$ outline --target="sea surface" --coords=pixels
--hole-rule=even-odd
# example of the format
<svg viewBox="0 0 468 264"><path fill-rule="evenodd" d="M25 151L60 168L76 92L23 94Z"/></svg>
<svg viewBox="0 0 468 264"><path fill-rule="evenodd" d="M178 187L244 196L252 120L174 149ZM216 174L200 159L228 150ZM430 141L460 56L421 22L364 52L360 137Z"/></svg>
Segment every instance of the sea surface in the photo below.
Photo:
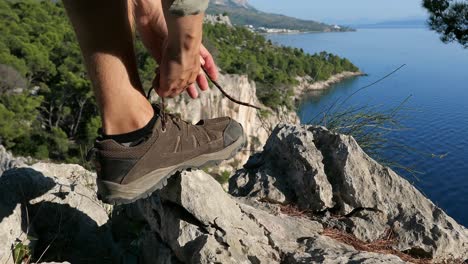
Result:
<svg viewBox="0 0 468 264"><path fill-rule="evenodd" d="M354 95L347 103L354 106L365 105L374 105L383 108L396 107L408 97L412 96L406 104L401 123L409 129L391 132L388 139L411 150L402 152L389 149L382 155L391 160L397 160L402 164L422 173L415 176L403 171L399 171L437 205L444 209L447 213L460 223L468 227L468 49L463 49L459 44L443 44L439 39L437 34L424 28L403 28L395 29L383 28L381 29L360 29L356 32L336 33L321 33L286 35L267 35L269 39L278 44L301 48L310 53L328 51L348 58L364 72L369 75L348 80L333 86L329 90L308 95L299 106L298 113L302 122L306 123L320 112L327 108L339 98L345 98L360 88L381 78L403 64L408 65L383 81ZM441 159L430 154L442 155Z"/></svg>

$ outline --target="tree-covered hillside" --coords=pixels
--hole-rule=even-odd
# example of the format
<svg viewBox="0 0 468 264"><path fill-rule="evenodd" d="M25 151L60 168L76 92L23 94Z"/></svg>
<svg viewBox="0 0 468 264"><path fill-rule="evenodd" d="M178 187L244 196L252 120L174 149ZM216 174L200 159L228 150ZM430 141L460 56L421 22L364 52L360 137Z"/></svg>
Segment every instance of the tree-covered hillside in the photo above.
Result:
<svg viewBox="0 0 468 264"><path fill-rule="evenodd" d="M48 0L26 0L18 1L0 0L0 143L17 154L64 161L82 163L87 149L92 143L100 126L100 120L90 84L86 75L77 41L60 2ZM259 96L264 103L273 107L285 104L291 106L291 102L285 91L289 91L296 75L310 75L322 80L335 73L345 70L357 70L350 62L330 54L309 55L297 49L275 46L260 35L252 33L242 28L230 28L219 25L205 25L205 42L217 59L218 64L225 72L246 74L259 83ZM145 88L149 88L156 64L140 42L136 41L136 48L139 69Z"/></svg>
<svg viewBox="0 0 468 264"><path fill-rule="evenodd" d="M0 93L0 138L3 145L17 153L42 158L50 158L62 160L71 158L76 162L84 150L80 150L80 145L86 145L90 143L96 134L99 122L96 107L86 75L77 41L61 5L50 1L38 1L34 0L16 1L0 0L0 70L4 75L0 77L3 81Z"/></svg>
<svg viewBox="0 0 468 264"><path fill-rule="evenodd" d="M274 108L279 105L286 105L292 108L291 90L296 82L296 77L308 75L318 81L329 79L332 75L346 71L359 71L359 69L348 60L326 52L312 55L306 53L301 49L274 45L271 41L267 40L264 36L254 33L243 27L230 27L220 24L206 24L204 27L205 43L215 57L218 64L226 73L246 74L258 84L257 94L260 100L268 106Z"/></svg>

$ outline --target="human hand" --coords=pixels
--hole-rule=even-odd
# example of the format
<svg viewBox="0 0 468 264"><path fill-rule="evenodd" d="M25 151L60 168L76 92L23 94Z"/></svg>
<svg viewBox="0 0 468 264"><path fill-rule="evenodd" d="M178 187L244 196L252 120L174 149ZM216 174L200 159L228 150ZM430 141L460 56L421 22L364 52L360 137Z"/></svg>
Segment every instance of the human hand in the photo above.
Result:
<svg viewBox="0 0 468 264"><path fill-rule="evenodd" d="M199 66L203 66L210 78L217 81L218 75L218 70L212 56L206 48L202 44L199 49L199 61L195 61L198 57L192 54L187 57L196 59L187 61L189 62L184 64L183 59L181 61L176 57L169 57L173 52L167 52L169 58L163 57L163 61L161 65L167 65L167 68L161 66L153 83L153 85L160 96L167 97L174 97L186 90L190 97L195 99L199 96L198 91L194 83L194 76L196 76L195 80L201 90L205 91L210 87L204 71ZM193 68L189 68L191 64Z"/></svg>
<svg viewBox="0 0 468 264"><path fill-rule="evenodd" d="M210 77L215 81L218 75L217 68L212 56L206 48L201 44L198 46L198 57L195 52L197 42L201 42L201 32L202 14L199 18L188 17L183 21L175 24L180 17L171 18L171 24L174 34L172 34L172 44L169 45L168 28L162 5L161 0L133 0L131 6L135 17L136 27L145 46L161 67L153 83L159 94L163 96L175 96L187 87L179 87L183 84L176 85L176 82L193 82L193 76L197 67L199 69L197 74L195 80L202 91L207 90L209 87L206 77L199 65L203 65ZM199 28L195 28L200 32L195 32L198 37L196 41L190 38L184 42L185 37L190 36L190 34L179 34L193 32L194 28L187 27L184 22L189 24L199 23ZM189 95L193 98L198 97L198 91L193 83L186 88ZM185 69L192 68L191 74L187 74ZM181 44L186 46L181 49ZM162 80L165 85L160 85ZM199 57L199 63L195 58ZM195 47L190 47L192 43Z"/></svg>

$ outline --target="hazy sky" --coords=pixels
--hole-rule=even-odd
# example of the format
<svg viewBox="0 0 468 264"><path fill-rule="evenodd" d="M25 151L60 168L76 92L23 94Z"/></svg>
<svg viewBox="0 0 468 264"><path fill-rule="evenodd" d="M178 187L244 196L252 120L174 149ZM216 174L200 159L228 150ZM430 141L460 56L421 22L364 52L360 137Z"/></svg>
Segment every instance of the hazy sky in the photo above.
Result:
<svg viewBox="0 0 468 264"><path fill-rule="evenodd" d="M249 3L258 9L264 11L283 14L305 19L319 20L324 22L333 23L349 24L356 23L368 23L389 20L394 20L410 18L423 18L427 16L424 10L421 6L422 0L250 0Z"/></svg>

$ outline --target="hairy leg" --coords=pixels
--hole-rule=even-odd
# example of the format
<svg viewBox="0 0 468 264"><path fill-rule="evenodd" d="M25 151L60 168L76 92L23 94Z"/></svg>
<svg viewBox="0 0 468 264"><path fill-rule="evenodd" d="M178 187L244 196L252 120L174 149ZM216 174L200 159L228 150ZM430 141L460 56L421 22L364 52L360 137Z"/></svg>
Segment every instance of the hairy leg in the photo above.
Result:
<svg viewBox="0 0 468 264"><path fill-rule="evenodd" d="M134 51L132 27L126 0L63 0L66 10L74 28L80 45L89 76L92 82L95 94L102 115L104 133L110 135L127 133L145 126L154 115L152 107L145 97L138 75Z"/></svg>

